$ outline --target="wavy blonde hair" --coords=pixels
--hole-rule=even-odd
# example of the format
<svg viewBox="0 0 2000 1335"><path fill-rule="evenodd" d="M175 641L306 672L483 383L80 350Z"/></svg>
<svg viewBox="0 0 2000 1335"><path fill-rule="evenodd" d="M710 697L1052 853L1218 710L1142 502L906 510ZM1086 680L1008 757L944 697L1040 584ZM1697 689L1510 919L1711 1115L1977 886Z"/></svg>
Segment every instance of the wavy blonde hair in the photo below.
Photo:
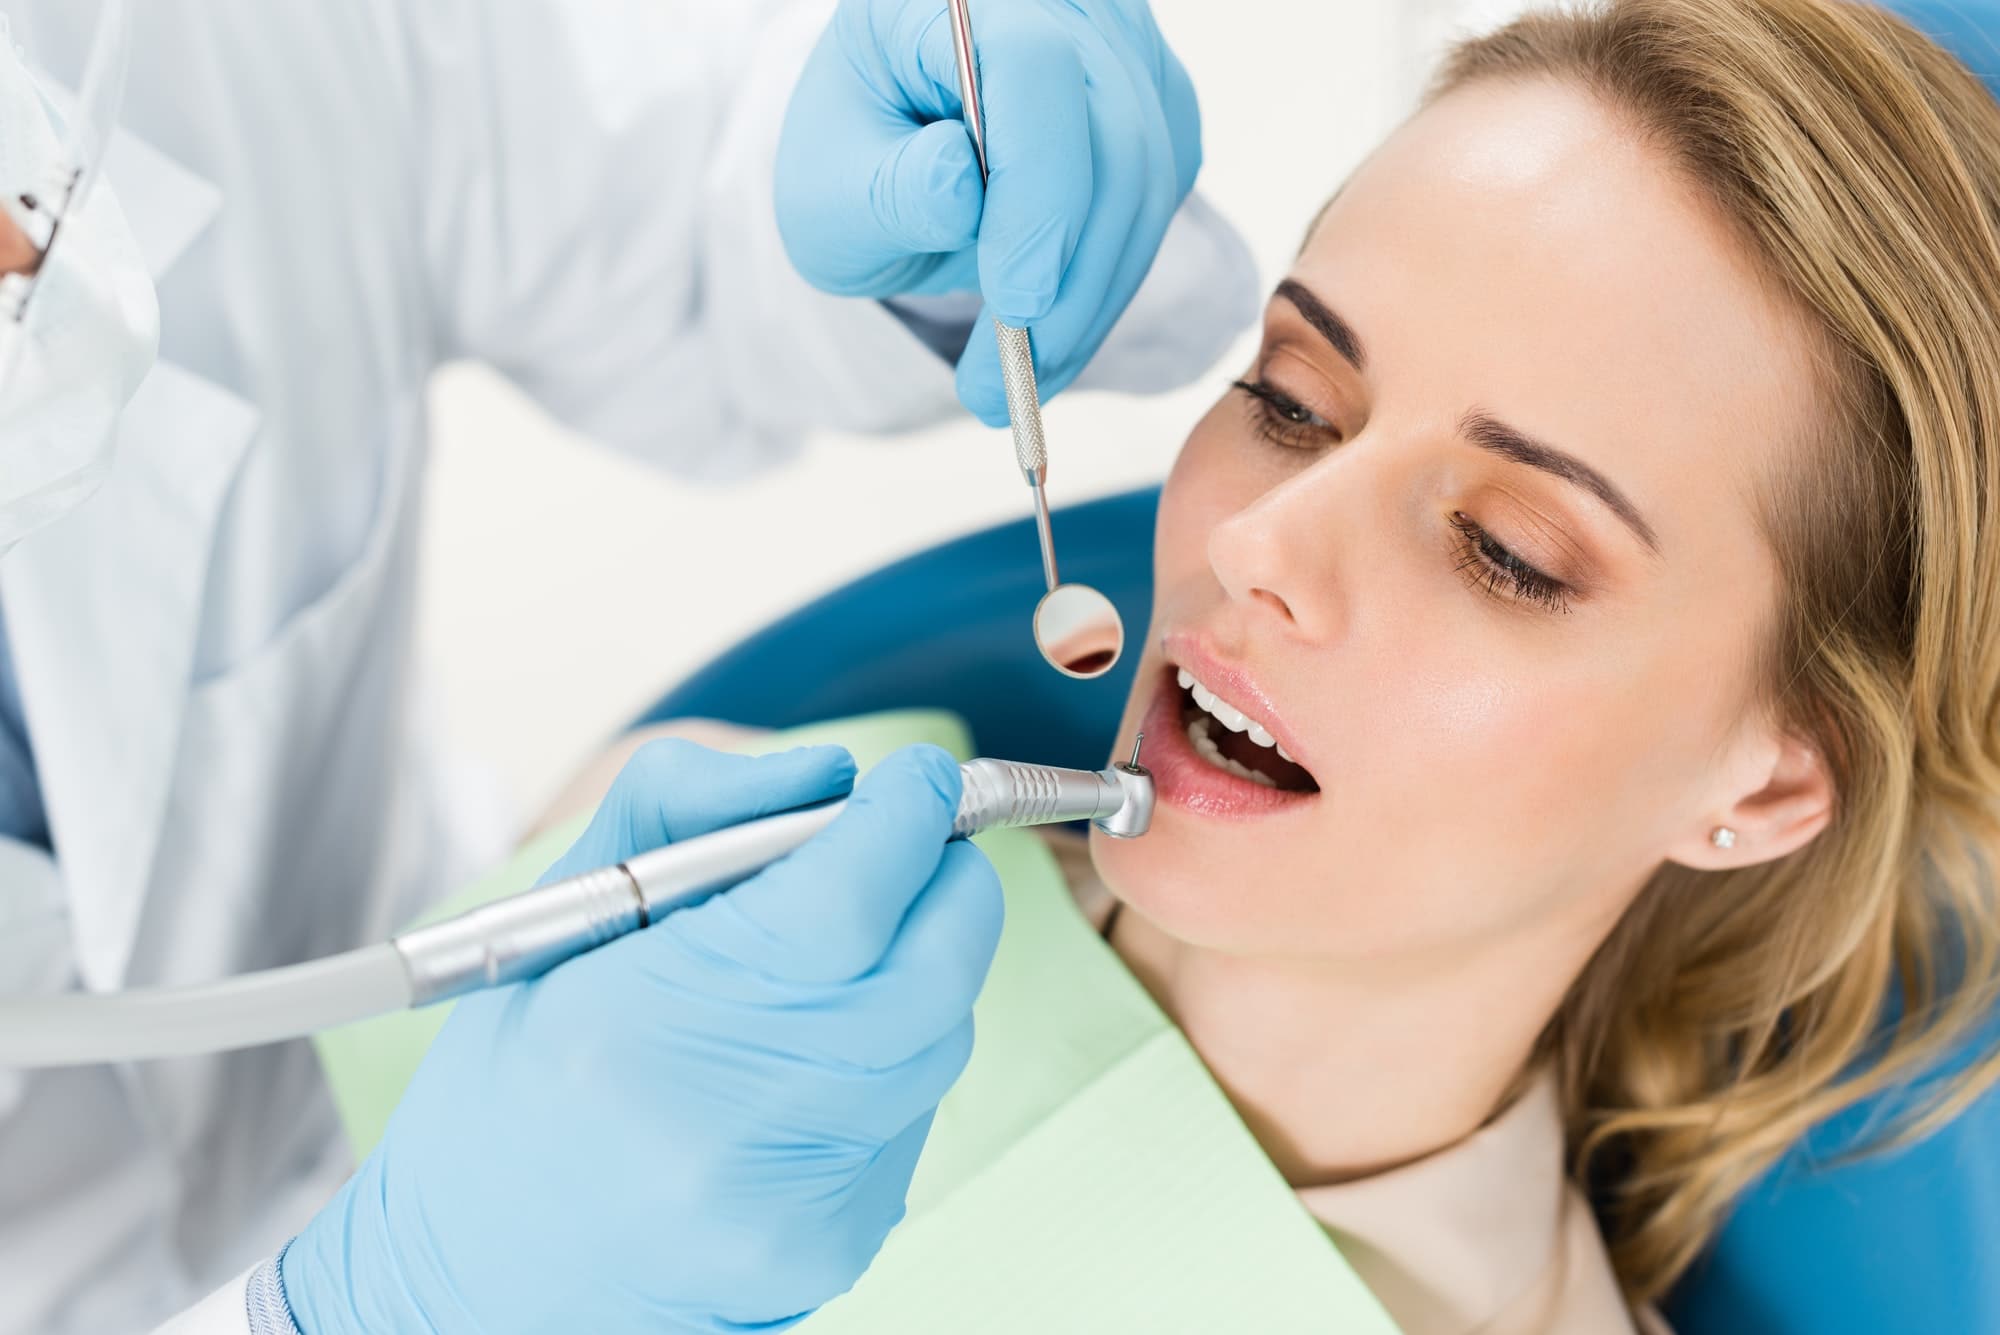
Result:
<svg viewBox="0 0 2000 1335"><path fill-rule="evenodd" d="M1873 1092L1908 1082L1925 1090L1899 1129L1914 1136L1957 1113L2000 1074L2000 1053L1986 1053L1950 1079L1924 1078L1989 1016L2000 993L2000 920L1988 856L2000 837L2000 232L2000 108L1963 67L1893 16L1834 0L1613 0L1529 17L1459 47L1442 68L1433 97L1474 80L1555 78L1580 83L1619 114L1709 198L1823 334L1826 417L1822 437L1766 484L1761 501L1786 588L1768 647L1768 707L1830 760L1839 798L1833 824L1805 848L1771 864L1721 873L1662 868L1581 976L1543 1040L1562 1072L1577 1175L1601 1185L1614 1264L1630 1298L1658 1296L1712 1237L1733 1198L1815 1123Z"/></svg>

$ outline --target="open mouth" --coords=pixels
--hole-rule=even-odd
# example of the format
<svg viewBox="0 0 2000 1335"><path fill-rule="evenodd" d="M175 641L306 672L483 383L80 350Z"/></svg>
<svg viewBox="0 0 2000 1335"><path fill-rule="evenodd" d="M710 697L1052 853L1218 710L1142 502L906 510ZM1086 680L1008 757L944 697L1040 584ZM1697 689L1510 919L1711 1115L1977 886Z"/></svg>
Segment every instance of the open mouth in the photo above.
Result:
<svg viewBox="0 0 2000 1335"><path fill-rule="evenodd" d="M1319 786L1313 775L1290 756L1262 723L1217 695L1183 667L1175 673L1180 696L1180 722L1197 757L1208 765L1255 784L1280 791L1304 794L1319 792Z"/></svg>

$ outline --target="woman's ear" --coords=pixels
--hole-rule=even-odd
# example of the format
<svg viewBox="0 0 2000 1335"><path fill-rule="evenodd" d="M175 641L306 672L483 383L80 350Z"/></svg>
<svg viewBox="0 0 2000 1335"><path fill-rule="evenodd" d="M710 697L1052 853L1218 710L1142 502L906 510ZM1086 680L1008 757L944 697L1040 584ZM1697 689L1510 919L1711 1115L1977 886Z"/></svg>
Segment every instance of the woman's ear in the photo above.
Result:
<svg viewBox="0 0 2000 1335"><path fill-rule="evenodd" d="M1825 757L1817 746L1792 734L1775 734L1764 739L1749 790L1704 817L1703 824L1669 849L1668 858L1678 864L1699 870L1721 870L1754 865L1778 859L1804 846L1824 829L1831 819L1835 797L1833 778Z"/></svg>

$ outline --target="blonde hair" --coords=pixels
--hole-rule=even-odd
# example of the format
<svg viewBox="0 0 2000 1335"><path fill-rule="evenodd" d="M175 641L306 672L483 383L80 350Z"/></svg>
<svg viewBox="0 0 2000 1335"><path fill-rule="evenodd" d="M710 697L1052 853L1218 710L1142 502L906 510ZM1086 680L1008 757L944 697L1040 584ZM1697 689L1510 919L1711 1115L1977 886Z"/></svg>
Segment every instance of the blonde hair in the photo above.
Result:
<svg viewBox="0 0 2000 1335"><path fill-rule="evenodd" d="M1767 485L1762 508L1786 588L1769 646L1769 708L1829 759L1839 795L1833 823L1804 849L1768 865L1714 874L1662 868L1578 980L1544 1039L1561 1071L1577 1174L1601 1187L1615 1268L1634 1300L1662 1293L1715 1232L1733 1198L1814 1124L1868 1094L1910 1081L1927 1089L1900 1129L1918 1135L1957 1113L2000 1074L2000 1053L1987 1053L1948 1081L1923 1079L1988 1016L2000 992L2000 923L1987 853L2000 845L2000 315L2000 108L1965 69L1899 20L1863 5L1821 0L1611 0L1576 10L1534 14L1458 48L1443 67L1433 97L1477 79L1573 80L1601 99L1702 190L1824 335L1825 435ZM1885 1033L1891 987L1899 988L1901 1012Z"/></svg>

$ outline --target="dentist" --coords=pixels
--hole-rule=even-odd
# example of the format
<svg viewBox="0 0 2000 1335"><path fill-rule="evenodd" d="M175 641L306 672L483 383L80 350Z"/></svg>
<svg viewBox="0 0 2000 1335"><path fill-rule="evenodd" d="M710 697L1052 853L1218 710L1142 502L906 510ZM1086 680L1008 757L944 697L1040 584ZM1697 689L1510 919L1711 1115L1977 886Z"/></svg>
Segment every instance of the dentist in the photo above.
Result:
<svg viewBox="0 0 2000 1335"><path fill-rule="evenodd" d="M729 477L782 461L809 428L896 431L966 406L993 423L1005 412L985 314L1033 326L1046 392L1073 381L1156 389L1199 372L1252 313L1247 256L1190 190L1200 158L1194 94L1141 0L981 0L978 17L993 174L983 192L958 113L943 0L363 0L335 6L201 0L18 0L0 54L0 317L0 828L0 989L23 992L186 983L313 957L383 936L494 852L490 821L444 781L411 698L412 621L428 375L448 357L485 360L578 430L692 476ZM964 1058L970 1005L997 927L997 899L979 856L941 840L956 771L917 752L861 788L848 824L687 923L670 923L456 1013L378 1153L355 1173L305 1045L119 1068L0 1073L0 1332L137 1331L224 1285L176 1320L187 1331L776 1329L849 1285L895 1219L932 1108ZM739 762L673 747L634 762L572 858L600 861L765 809L846 790L853 774L838 752Z"/></svg>

